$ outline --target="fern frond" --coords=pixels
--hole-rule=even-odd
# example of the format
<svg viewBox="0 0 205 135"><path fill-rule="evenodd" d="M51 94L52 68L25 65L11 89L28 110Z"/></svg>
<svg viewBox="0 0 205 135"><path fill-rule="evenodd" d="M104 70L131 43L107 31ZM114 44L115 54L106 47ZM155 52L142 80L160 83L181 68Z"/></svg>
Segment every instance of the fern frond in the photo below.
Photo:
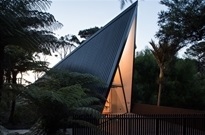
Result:
<svg viewBox="0 0 205 135"><path fill-rule="evenodd" d="M81 107L92 106L92 104L97 102L98 103L101 101L97 98L93 97L86 97L84 98L79 99L72 105L75 107Z"/></svg>
<svg viewBox="0 0 205 135"><path fill-rule="evenodd" d="M98 118L96 119L102 118L102 116L101 112L98 111L92 108L88 107L78 107L80 108L75 108L77 109L73 110L74 114L78 116L82 115L86 116L84 115L92 116L94 118Z"/></svg>

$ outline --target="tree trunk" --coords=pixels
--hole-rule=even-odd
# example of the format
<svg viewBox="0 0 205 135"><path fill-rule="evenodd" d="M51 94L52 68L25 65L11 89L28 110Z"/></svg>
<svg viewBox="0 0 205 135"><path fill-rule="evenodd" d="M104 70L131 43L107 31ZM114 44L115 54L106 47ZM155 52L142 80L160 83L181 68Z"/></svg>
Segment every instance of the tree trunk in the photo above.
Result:
<svg viewBox="0 0 205 135"><path fill-rule="evenodd" d="M2 100L2 95L4 80L4 70L3 66L4 56L4 48L6 47L2 46L0 48L0 103Z"/></svg>
<svg viewBox="0 0 205 135"><path fill-rule="evenodd" d="M158 95L157 103L157 106L160 106L161 98L162 87L164 79L164 71L163 67L160 67L159 79L159 83L158 81L159 84Z"/></svg>
<svg viewBox="0 0 205 135"><path fill-rule="evenodd" d="M11 83L11 71L10 70L6 70L5 75L6 79L5 80L6 83Z"/></svg>
<svg viewBox="0 0 205 135"><path fill-rule="evenodd" d="M9 123L13 123L14 121L14 116L16 104L16 96L14 94L13 97L11 104L11 108L9 118Z"/></svg>
<svg viewBox="0 0 205 135"><path fill-rule="evenodd" d="M159 83L158 96L157 102L157 106L160 106L161 93L162 89L162 85L163 84Z"/></svg>
<svg viewBox="0 0 205 135"><path fill-rule="evenodd" d="M14 116L16 104L16 97L15 93L11 93L13 94L11 105L11 108L9 118L9 122L12 123L14 122ZM19 72L15 71L12 71L12 84L17 84L17 73Z"/></svg>
<svg viewBox="0 0 205 135"><path fill-rule="evenodd" d="M16 71L12 71L12 84L17 84L17 76L18 72Z"/></svg>

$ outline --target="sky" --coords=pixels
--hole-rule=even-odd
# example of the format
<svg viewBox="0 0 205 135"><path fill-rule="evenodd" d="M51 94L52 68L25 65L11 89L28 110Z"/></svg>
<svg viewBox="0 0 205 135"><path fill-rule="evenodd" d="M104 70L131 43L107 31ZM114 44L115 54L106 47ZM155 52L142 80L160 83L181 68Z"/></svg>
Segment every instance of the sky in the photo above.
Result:
<svg viewBox="0 0 205 135"><path fill-rule="evenodd" d="M129 6L132 4L128 2L122 10L120 7L120 0L52 0L52 4L47 12L53 14L56 19L63 24L63 28L54 31L58 37L63 36L68 34L72 34L77 35L79 31L97 26L97 27L101 27L105 25L109 22ZM137 26L137 30L136 43L137 47L136 51L141 51L146 47L150 47L149 42L151 39L155 40L154 36L158 29L157 20L158 22L158 14L161 10L165 10L166 8L160 4L159 5L159 0L138 0ZM49 67L52 67L60 61L60 58L56 57L45 57L44 59L51 63ZM28 79L33 82L34 79Z"/></svg>
<svg viewBox="0 0 205 135"><path fill-rule="evenodd" d="M47 11L52 14L53 14L56 19L63 24L63 28L53 31L59 36L63 36L68 34L72 34L77 35L79 31L97 26L97 27L101 27L105 25L109 22L129 6L132 4L128 2L122 10L120 7L120 0L52 0L51 8ZM139 0L138 4L137 23L137 35L136 39L137 51L141 51L146 47L150 47L149 42L151 39L155 40L154 36L158 29L157 21L158 19L158 13L162 10L167 9L159 3L159 0ZM50 66L52 67L61 59L57 58L47 58L51 62Z"/></svg>
<svg viewBox="0 0 205 135"><path fill-rule="evenodd" d="M120 7L120 1L118 0L51 0L53 1L51 6L49 10L47 11L54 15L56 19L64 25L62 28L54 32L59 36L62 36L68 34L73 34L77 35L80 29L81 30L91 28L95 26L100 27L104 26L106 24L119 14L126 8L132 4L128 2L123 10ZM137 51L141 50L145 48L145 46L149 46L149 41L154 38L154 36L158 28L157 22L158 18L158 12L166 8L159 4L159 0L139 0L138 4L137 27Z"/></svg>

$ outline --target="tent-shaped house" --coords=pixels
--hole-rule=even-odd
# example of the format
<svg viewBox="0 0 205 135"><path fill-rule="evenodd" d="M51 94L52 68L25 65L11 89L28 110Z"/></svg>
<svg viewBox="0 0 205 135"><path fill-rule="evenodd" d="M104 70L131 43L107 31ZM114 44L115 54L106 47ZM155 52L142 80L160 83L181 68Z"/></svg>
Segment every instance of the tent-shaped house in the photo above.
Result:
<svg viewBox="0 0 205 135"><path fill-rule="evenodd" d="M65 58L56 65L53 69L68 70L74 72L87 73L91 74L97 77L105 83L105 89L97 91L108 99L104 108L103 113L126 113L130 112L131 102L132 83L133 77L133 66L135 50L136 25L137 11L137 1L125 10L96 33L77 48Z"/></svg>

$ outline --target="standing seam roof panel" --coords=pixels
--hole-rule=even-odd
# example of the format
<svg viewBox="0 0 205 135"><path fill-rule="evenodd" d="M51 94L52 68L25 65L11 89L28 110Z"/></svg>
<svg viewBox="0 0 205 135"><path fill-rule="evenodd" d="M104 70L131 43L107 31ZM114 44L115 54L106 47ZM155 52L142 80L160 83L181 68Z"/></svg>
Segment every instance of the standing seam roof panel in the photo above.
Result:
<svg viewBox="0 0 205 135"><path fill-rule="evenodd" d="M129 30L133 20L133 15L135 15L136 9L136 3L122 13L114 19L93 36L85 42L73 52L55 66L54 69L68 70L69 71L73 72L88 73L93 75L97 77L107 84L107 88L110 84L112 79L110 77L114 76L114 71L118 65L117 60L118 62L121 56L121 54L125 45L125 42L127 38ZM102 92L105 93L107 92Z"/></svg>

